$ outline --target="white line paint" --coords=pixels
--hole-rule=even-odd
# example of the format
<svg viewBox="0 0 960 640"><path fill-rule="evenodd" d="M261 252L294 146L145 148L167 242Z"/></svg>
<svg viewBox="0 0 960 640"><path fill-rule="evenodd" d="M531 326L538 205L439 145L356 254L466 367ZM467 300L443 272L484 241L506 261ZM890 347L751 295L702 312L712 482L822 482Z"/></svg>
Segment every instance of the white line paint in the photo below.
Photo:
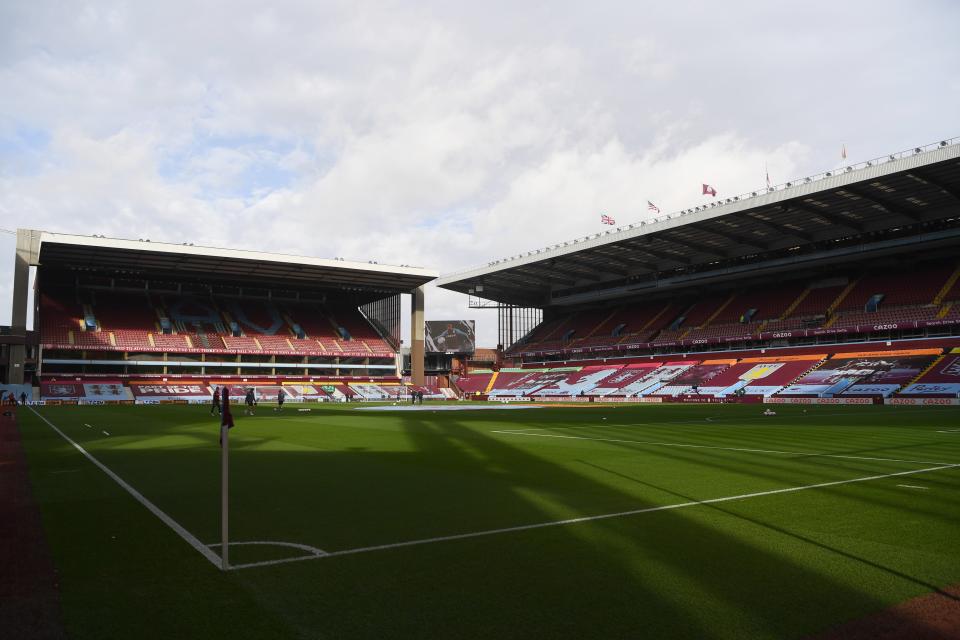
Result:
<svg viewBox="0 0 960 640"><path fill-rule="evenodd" d="M110 435L106 430L102 430L102 433L107 436L111 436Z"/></svg>
<svg viewBox="0 0 960 640"><path fill-rule="evenodd" d="M200 553L216 567L220 567L220 558L181 525L151 502L109 468L94 457L80 445L65 434L49 420L38 412L33 407L29 407L31 411L78 451L118 484L145 507Z"/></svg>
<svg viewBox="0 0 960 640"><path fill-rule="evenodd" d="M921 490L926 490L929 488L927 487L919 486L915 485L903 484L899 484L895 486L906 488Z"/></svg>
<svg viewBox="0 0 960 640"><path fill-rule="evenodd" d="M947 430L937 430L937 433L948 433L946 434L955 433L960 433L960 429L951 429Z"/></svg>
<svg viewBox="0 0 960 640"><path fill-rule="evenodd" d="M318 558L328 555L326 551L309 545L294 543L274 541L241 541L239 542L230 542L228 546L264 546L287 547L297 549L305 552L310 555L296 557L276 559L249 563L237 564L231 564L227 570L232 570L289 563ZM222 543L216 543L207 545L212 548L222 547Z"/></svg>
<svg viewBox="0 0 960 640"><path fill-rule="evenodd" d="M960 464L947 464L934 467L813 484L737 495L644 508L613 513L582 517L510 527L443 536L329 552L321 556L285 559L277 561L268 561L244 566L261 566L342 556L414 546L468 539L508 533L575 524L685 508L754 498L857 483L893 477L907 476L960 467Z"/></svg>
<svg viewBox="0 0 960 640"><path fill-rule="evenodd" d="M702 449L754 453L761 453L802 457L823 457L875 461L898 462L920 464L951 465L956 463L948 462L858 456L839 454L834 454L815 452L805 452L726 447L678 443L674 443L580 436L553 434L530 433L526 431L514 430L495 430L490 433L525 436L623 443L633 443L648 446L655 446Z"/></svg>
<svg viewBox="0 0 960 640"><path fill-rule="evenodd" d="M90 429L94 429L93 428L90 424L84 423L84 426Z"/></svg>

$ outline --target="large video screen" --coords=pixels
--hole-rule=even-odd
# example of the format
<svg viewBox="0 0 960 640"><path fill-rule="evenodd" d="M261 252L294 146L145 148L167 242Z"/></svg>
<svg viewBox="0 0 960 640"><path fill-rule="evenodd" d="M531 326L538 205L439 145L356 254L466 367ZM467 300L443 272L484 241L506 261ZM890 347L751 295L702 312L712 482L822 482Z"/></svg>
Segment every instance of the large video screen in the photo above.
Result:
<svg viewBox="0 0 960 640"><path fill-rule="evenodd" d="M426 321L425 326L425 351L429 353L473 353L475 349L475 320L450 320L448 321Z"/></svg>

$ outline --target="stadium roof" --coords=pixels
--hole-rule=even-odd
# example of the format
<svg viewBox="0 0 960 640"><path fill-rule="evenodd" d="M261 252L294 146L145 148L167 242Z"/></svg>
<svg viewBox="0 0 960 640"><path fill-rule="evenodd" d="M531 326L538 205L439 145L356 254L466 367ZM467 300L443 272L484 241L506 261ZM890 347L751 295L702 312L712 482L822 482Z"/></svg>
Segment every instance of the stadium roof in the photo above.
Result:
<svg viewBox="0 0 960 640"><path fill-rule="evenodd" d="M539 307L557 302L557 292L604 289L603 283L672 272L682 269L706 271L736 261L788 251L796 247L813 246L897 229L924 228L960 218L960 138L954 138L749 193L716 201L635 224L491 262L484 266L442 276L435 282L440 287L503 303ZM923 241L927 247L943 241L960 245L960 229L953 228L933 235L927 229ZM567 303L579 302L591 296L569 296Z"/></svg>
<svg viewBox="0 0 960 640"><path fill-rule="evenodd" d="M85 269L129 271L153 277L184 277L264 284L284 283L293 286L328 287L358 287L401 292L409 291L435 279L439 274L435 271L418 267L387 265L250 251L102 237L52 233L39 232L39 265L64 267L70 269Z"/></svg>

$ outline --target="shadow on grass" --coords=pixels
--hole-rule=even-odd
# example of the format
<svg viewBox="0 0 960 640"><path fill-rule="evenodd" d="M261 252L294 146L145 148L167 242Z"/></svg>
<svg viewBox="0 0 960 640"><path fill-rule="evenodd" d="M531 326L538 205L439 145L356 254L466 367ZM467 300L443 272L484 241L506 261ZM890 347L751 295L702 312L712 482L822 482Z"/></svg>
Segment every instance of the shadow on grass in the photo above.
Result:
<svg viewBox="0 0 960 640"><path fill-rule="evenodd" d="M263 607L300 635L395 637L733 637L747 635L780 637L808 632L887 604L876 596L829 576L831 550L794 536L792 551L805 544L824 553L814 558L785 555L776 540L746 543L736 516L711 526L678 512L664 511L642 516L448 542L251 570L231 576ZM330 550L535 523L612 510L658 506L654 502L585 475L563 462L477 430L491 418L456 413L355 416L335 408L310 413L317 425L281 420L269 433L253 419L238 421L232 444L234 539L271 539L312 544ZM217 446L123 450L98 439L90 444L93 453L201 538L215 540L219 469ZM177 406L151 414L128 411L132 422L119 432L123 438L145 438L171 430L216 435L215 427ZM690 465L730 471L730 467L704 456L669 455ZM142 508L136 526L149 530L163 526ZM127 495L107 491L104 500L126 502ZM85 433L74 415L67 435ZM113 593L110 606L123 606L125 593ZM325 422L358 427L346 432L324 426ZM556 420L579 420L576 413ZM519 425L518 415L503 420Z"/></svg>

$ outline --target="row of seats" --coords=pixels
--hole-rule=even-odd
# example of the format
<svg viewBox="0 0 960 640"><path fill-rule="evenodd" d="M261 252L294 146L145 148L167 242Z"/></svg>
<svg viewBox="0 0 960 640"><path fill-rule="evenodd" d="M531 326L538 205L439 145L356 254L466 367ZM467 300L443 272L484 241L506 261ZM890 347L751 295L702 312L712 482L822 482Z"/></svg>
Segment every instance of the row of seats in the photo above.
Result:
<svg viewBox="0 0 960 640"><path fill-rule="evenodd" d="M695 301L679 305L666 302L625 305L619 308L582 311L545 321L509 350L515 352L603 347L636 342L650 342L656 345L680 341L719 338L746 339L759 333L806 329L868 327L906 322L940 320L949 322L960 316L960 264L942 263L911 271L896 271L868 274L862 277L789 283L776 287L765 287L705 296ZM877 295L881 299L875 311L866 311L867 304Z"/></svg>
<svg viewBox="0 0 960 640"><path fill-rule="evenodd" d="M202 299L171 296L153 296L96 292L83 292L83 299L74 291L45 291L40 297L41 343L62 348L95 348L129 350L199 351L262 351L266 353L297 353L321 355L344 353L391 357L396 352L366 320L357 308L346 305L277 305L270 302ZM161 318L168 318L172 325L172 333L161 332ZM231 322L238 326L242 335L234 337ZM297 329L303 332L304 338L298 338Z"/></svg>

